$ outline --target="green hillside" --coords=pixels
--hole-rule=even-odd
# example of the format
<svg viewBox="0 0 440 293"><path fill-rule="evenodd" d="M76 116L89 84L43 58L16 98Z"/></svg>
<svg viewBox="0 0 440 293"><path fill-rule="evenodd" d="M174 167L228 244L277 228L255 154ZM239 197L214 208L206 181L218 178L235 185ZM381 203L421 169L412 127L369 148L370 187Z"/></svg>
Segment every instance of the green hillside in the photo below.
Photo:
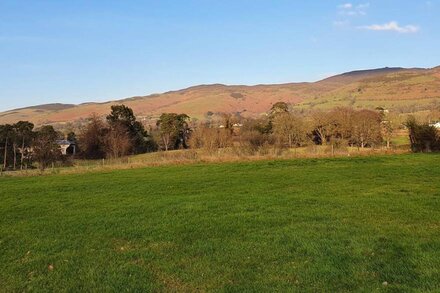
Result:
<svg viewBox="0 0 440 293"><path fill-rule="evenodd" d="M337 106L350 106L362 108L371 108L380 107L408 112L430 109L440 106L440 74L438 69L430 70L423 70L417 69L409 70L397 69L393 73L392 69L383 71L364 71L346 74L322 81L322 85L330 83L333 87L314 96L312 99L310 96L296 106L306 108L331 108Z"/></svg>

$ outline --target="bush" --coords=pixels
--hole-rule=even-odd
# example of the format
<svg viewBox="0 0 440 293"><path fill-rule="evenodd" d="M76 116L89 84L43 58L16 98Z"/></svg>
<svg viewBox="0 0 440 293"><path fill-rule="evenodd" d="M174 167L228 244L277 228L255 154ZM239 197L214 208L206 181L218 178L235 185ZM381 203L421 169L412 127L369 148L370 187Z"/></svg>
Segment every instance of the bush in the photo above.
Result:
<svg viewBox="0 0 440 293"><path fill-rule="evenodd" d="M440 151L440 140L438 132L436 128L427 124L418 124L414 117L410 117L406 122L406 126L408 127L411 146L412 152L423 152Z"/></svg>

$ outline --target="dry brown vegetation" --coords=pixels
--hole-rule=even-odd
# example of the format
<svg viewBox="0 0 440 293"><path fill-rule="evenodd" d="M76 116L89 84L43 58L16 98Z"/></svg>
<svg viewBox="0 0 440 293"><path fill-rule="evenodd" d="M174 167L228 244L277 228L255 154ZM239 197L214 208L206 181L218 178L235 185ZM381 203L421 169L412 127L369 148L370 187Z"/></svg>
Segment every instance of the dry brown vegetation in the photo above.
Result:
<svg viewBox="0 0 440 293"><path fill-rule="evenodd" d="M332 153L331 147L325 146L309 146L295 149L282 149L274 147L270 147L262 148L256 151L234 147L209 151L204 149L192 150L181 150L151 153L114 159L90 160L75 160L73 166L65 167L58 165L43 171L35 169L11 172L3 172L3 176L30 176L60 174L69 174L102 172L114 170L119 170L172 165L182 165L206 163L219 163L274 160L283 160L313 158L350 157L402 154L410 152L409 148L393 149L361 149L349 147L340 149Z"/></svg>
<svg viewBox="0 0 440 293"><path fill-rule="evenodd" d="M339 106L351 106L357 108L374 108L378 106L403 112L411 112L427 110L440 103L440 68L430 70L416 70L386 69L345 74L314 83L297 83L274 85L240 86L211 85L191 87L187 89L149 96L130 98L125 100L105 103L90 103L77 106L61 107L34 107L21 109L0 113L0 123L10 123L20 120L27 120L39 125L44 124L63 123L87 118L92 112L101 115L105 115L111 105L123 103L134 110L137 116L146 121L155 120L163 113L185 113L192 117L203 119L208 112L217 113L235 113L240 112L243 116L254 117L263 113L279 100L294 104L296 109L327 109Z"/></svg>

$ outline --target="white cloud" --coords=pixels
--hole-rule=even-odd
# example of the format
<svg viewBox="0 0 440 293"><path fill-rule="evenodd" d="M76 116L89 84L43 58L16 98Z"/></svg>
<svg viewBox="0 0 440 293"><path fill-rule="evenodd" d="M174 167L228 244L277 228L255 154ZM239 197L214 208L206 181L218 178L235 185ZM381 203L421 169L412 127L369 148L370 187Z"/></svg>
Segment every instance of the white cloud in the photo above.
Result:
<svg viewBox="0 0 440 293"><path fill-rule="evenodd" d="M339 5L339 13L340 15L351 16L363 16L367 14L366 10L368 9L370 5L369 3L365 3L357 5L353 5L352 3L347 3L345 4Z"/></svg>
<svg viewBox="0 0 440 293"><path fill-rule="evenodd" d="M362 26L357 28L362 29L363 29L375 31L392 31L400 33L416 33L421 29L417 26L413 25L400 26L397 21L391 21L391 22L379 25L377 24L370 25L368 26Z"/></svg>
<svg viewBox="0 0 440 293"><path fill-rule="evenodd" d="M351 9L353 8L353 4L349 3L347 3L340 5L339 8L342 9Z"/></svg>

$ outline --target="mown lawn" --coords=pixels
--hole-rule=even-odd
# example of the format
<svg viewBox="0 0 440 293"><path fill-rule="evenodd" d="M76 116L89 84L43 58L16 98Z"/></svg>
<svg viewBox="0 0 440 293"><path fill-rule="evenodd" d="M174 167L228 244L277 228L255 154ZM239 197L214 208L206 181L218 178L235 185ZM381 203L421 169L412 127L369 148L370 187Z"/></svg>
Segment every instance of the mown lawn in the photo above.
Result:
<svg viewBox="0 0 440 293"><path fill-rule="evenodd" d="M171 291L215 291L236 292L240 291L349 292L370 292L376 290L395 292L422 291L440 292L440 155L401 155L363 158L313 159L156 167L99 173L18 178L0 178L0 291L70 292Z"/></svg>

